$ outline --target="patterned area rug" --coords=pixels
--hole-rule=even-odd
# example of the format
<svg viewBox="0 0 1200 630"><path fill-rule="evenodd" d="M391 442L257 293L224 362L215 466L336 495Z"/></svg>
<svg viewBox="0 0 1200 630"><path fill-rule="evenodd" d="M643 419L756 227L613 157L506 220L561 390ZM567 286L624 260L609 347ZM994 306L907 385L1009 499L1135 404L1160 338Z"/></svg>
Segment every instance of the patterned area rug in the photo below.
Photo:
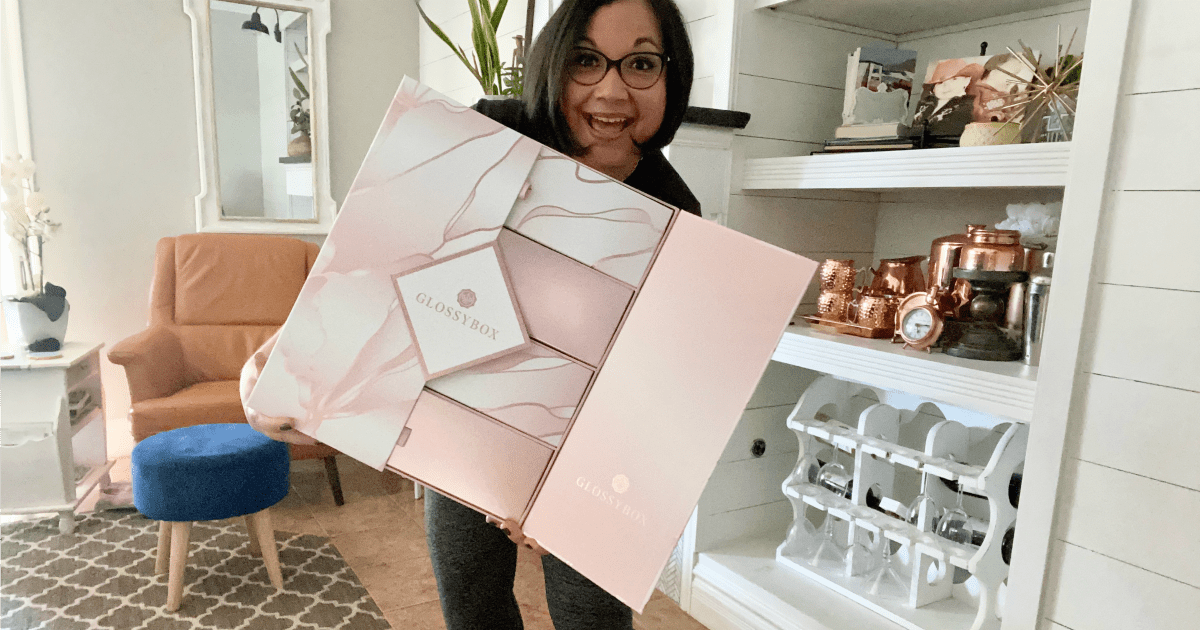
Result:
<svg viewBox="0 0 1200 630"><path fill-rule="evenodd" d="M270 584L261 558L248 554L249 540L241 520L193 524L182 606L176 613L165 612L166 575L154 576L158 523L131 511L110 511L81 516L73 535L58 534L57 519L9 524L0 529L0 627L9 630L82 630L96 628L131 630L248 629L257 630L321 630L329 628L384 630L390 625L329 539L318 536L276 532L285 589L277 592Z"/></svg>

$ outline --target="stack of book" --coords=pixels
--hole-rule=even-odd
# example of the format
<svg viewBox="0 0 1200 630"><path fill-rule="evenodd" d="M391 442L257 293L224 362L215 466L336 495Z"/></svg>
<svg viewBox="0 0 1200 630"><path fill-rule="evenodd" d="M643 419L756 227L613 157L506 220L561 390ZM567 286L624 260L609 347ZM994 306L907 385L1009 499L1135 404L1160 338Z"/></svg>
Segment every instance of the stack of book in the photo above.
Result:
<svg viewBox="0 0 1200 630"><path fill-rule="evenodd" d="M907 126L897 123L886 124L844 125L837 128L835 132L835 138L825 142L822 150L814 151L813 155L820 154L898 150L918 148L919 138L909 138Z"/></svg>

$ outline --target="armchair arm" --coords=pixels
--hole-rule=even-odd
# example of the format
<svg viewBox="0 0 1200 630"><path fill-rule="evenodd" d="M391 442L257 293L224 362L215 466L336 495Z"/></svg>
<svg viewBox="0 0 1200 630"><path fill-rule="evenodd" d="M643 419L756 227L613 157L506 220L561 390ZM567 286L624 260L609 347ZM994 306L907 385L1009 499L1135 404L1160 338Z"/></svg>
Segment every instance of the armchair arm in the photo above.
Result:
<svg viewBox="0 0 1200 630"><path fill-rule="evenodd" d="M164 397L177 392L185 386L185 368L182 347L176 334L166 326L152 325L147 329L115 344L107 353L109 360L116 364L124 366L130 390L131 402L135 403L148 399Z"/></svg>

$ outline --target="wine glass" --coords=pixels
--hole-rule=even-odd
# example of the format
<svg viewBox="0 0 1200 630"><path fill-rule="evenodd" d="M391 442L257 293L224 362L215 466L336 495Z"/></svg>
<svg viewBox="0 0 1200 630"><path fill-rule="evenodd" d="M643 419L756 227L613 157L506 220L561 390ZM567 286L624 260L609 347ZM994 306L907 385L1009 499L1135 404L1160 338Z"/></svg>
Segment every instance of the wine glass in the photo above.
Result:
<svg viewBox="0 0 1200 630"><path fill-rule="evenodd" d="M881 560L879 568L868 578L868 591L871 595L897 598L901 599L908 598L909 584L897 566L892 551L892 541L887 538L882 530L876 536L877 545L881 546Z"/></svg>
<svg viewBox="0 0 1200 630"><path fill-rule="evenodd" d="M963 485L960 481L957 485L958 490L956 507L943 511L936 528L938 536L961 545L969 545L972 540L972 529L968 526L969 516L963 508Z"/></svg>
<svg viewBox="0 0 1200 630"><path fill-rule="evenodd" d="M818 544L812 556L812 564L816 566L841 564L844 560L847 548L836 540L833 529L835 517L827 509L823 527ZM817 482L819 486L829 489L840 495L843 491L839 490L847 485L846 481L849 477L844 467L837 461L835 456L835 460L825 464L819 471Z"/></svg>
<svg viewBox="0 0 1200 630"><path fill-rule="evenodd" d="M813 447L813 436L805 432L802 457L798 460L796 468L791 477L794 481L799 481L808 484L816 484L819 471L821 466L816 456L815 450Z"/></svg>
<svg viewBox="0 0 1200 630"><path fill-rule="evenodd" d="M875 569L877 556L871 547L869 533L865 528L857 527L852 543L847 550L845 556L845 562L852 576L870 573ZM868 508L858 506L850 510L851 517L860 518L864 515L858 511L863 510L869 513L873 511Z"/></svg>
<svg viewBox="0 0 1200 630"><path fill-rule="evenodd" d="M799 517L793 522L788 531L782 549L783 555L791 557L807 557L815 549L817 533L815 527L802 512Z"/></svg>

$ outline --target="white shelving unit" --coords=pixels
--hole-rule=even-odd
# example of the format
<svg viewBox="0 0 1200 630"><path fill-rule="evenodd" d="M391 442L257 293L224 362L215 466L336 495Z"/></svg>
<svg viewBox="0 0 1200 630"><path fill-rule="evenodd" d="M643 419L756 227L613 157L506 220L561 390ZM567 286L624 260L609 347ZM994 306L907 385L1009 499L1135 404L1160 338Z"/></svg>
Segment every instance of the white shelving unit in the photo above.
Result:
<svg viewBox="0 0 1200 630"><path fill-rule="evenodd" d="M965 147L858 153L839 155L824 154L808 156L752 159L746 160L742 183L743 189L836 189L875 190L917 188L1040 188L1065 186L1069 167L1070 143L1041 143L975 147Z"/></svg>
<svg viewBox="0 0 1200 630"><path fill-rule="evenodd" d="M888 341L830 334L801 323L787 328L772 359L810 372L779 371L743 421L745 436L765 440L767 456L755 460L746 455L718 466L714 494L700 501L694 534L696 560L684 607L711 630L829 630L846 628L928 630L1022 630L1039 626L1067 419L1085 332L1082 325L1107 174L1131 1L1007 0L974 3L951 0L739 0L729 23L733 43L729 68L717 67L718 96L729 73L729 105L754 116L734 151L750 157L735 165L730 225L812 257L847 257L860 261L928 252L928 241L973 223L1000 221L1005 204L1063 200L1063 222L1041 367L968 360L907 350ZM1066 38L1076 27L1093 71L1084 75L1074 142L810 156L838 123L841 99L829 96L844 75L844 53L875 39L918 51L918 77L930 61L975 55L985 40L993 54L1021 40L1051 55L1058 26ZM914 602L883 601L865 594L861 577L804 565L779 552L799 514L833 515L840 535L879 531L926 564L945 559L954 571L970 571L972 578ZM841 424L860 429L857 434L825 426L818 415L787 424L804 441L808 436L854 455L854 497L839 497L794 478L777 490L772 504L766 482L787 476L774 453L797 448L777 433L787 378L808 398L818 384L836 380L860 396ZM943 505L955 496L940 480L959 481L989 498L968 500L968 514L990 517L986 543L977 548L921 545L932 524L923 518L919 533L880 513L867 513L862 493L881 474L896 481L897 502L930 480ZM1016 508L994 502L1017 466L1028 472L1020 497L1021 522L1008 567L1000 561L1001 538L1016 519ZM870 406L876 416L898 413L901 438L876 436L856 422ZM945 457L945 440L982 444L1002 433L1008 445L966 459ZM931 442L913 443L914 433L927 430ZM936 439L929 425L945 422ZM782 522L790 505L792 522Z"/></svg>
<svg viewBox="0 0 1200 630"><path fill-rule="evenodd" d="M1031 421L1037 382L1037 369L1018 362L991 362L957 358L943 354L912 351L886 340L875 340L822 332L804 324L795 324L786 330L773 356L774 360L887 390L905 392L965 409L1024 422Z"/></svg>

